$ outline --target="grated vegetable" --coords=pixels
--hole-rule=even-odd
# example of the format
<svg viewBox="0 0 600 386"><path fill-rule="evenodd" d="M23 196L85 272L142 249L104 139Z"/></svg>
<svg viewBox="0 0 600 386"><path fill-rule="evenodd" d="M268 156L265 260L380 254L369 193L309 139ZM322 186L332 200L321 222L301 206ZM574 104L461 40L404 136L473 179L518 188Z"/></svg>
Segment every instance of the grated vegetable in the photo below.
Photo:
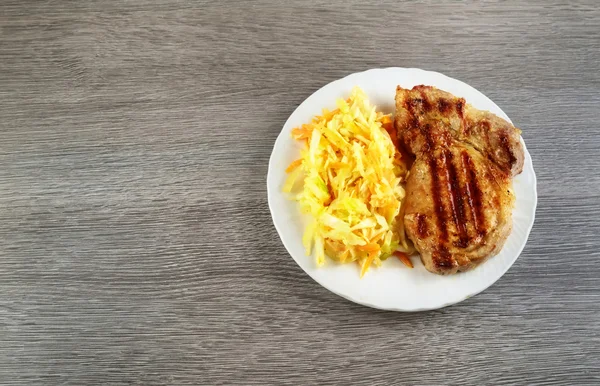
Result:
<svg viewBox="0 0 600 386"><path fill-rule="evenodd" d="M301 154L301 158L291 163L286 170L289 174L283 188L283 192L291 192L296 181L303 176L303 189L295 198L299 201L302 211L311 214L312 220L305 230L302 240L308 256L314 251L318 265L324 264L326 255L340 263L359 262L361 278L372 265L378 266L398 249L407 251L408 247L403 232L396 231L396 221L405 193L401 183L406 174L406 168L388 132L393 130L391 117L376 111L375 106L371 106L364 92L356 86L347 100L337 100L337 109L330 111L323 109L322 115L314 117L312 121L292 130L292 138L306 142L306 147Z"/></svg>

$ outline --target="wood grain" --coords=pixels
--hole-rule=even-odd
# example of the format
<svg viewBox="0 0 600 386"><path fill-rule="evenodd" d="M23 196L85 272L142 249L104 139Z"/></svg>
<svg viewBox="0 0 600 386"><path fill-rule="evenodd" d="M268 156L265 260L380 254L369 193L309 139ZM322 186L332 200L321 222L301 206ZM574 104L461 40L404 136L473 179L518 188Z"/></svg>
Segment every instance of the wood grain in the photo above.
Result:
<svg viewBox="0 0 600 386"><path fill-rule="evenodd" d="M473 384L600 384L600 155L600 8L596 1L491 1L483 2L309 1L301 5L271 0L252 2L196 2L187 0L83 1L2 1L0 7L0 383L8 385L319 384ZM493 99L523 131L538 177L539 205L534 230L520 259L501 280L485 292L458 305L434 312L406 314L376 311L347 302L317 285L289 258L272 225L267 206L265 179L271 147L285 120L302 100L326 83L356 71L385 66L418 67L438 71L467 82Z"/></svg>

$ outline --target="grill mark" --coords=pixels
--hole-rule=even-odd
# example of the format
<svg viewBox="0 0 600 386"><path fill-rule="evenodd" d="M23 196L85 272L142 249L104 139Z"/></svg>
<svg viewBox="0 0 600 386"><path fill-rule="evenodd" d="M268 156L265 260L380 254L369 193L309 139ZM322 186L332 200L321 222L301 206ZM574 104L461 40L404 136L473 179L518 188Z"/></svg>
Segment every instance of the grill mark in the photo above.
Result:
<svg viewBox="0 0 600 386"><path fill-rule="evenodd" d="M405 107L413 117L413 119L417 117L416 116L415 107L420 106L421 106L421 109L424 109L424 105L426 102L423 98L413 97L407 96L407 97L404 103Z"/></svg>
<svg viewBox="0 0 600 386"><path fill-rule="evenodd" d="M419 122L418 118L414 113L414 111L412 111L412 107L410 112L412 115L412 117L410 119L410 127L414 129L419 127Z"/></svg>
<svg viewBox="0 0 600 386"><path fill-rule="evenodd" d="M483 218L482 193L478 185L473 162L466 151L462 153L462 164L467 181L466 188L466 197L473 219L474 226L476 231L479 235L483 235L485 233L483 229Z"/></svg>
<svg viewBox="0 0 600 386"><path fill-rule="evenodd" d="M507 168L509 173L512 168L512 167L516 161L516 159L513 152L512 151L507 133L504 132L500 134L500 142L505 153L506 154L507 154L509 159L509 163Z"/></svg>
<svg viewBox="0 0 600 386"><path fill-rule="evenodd" d="M491 130L491 126L489 121L484 120L480 122L480 125L484 133L483 137L485 141L485 147L487 153L487 149L491 150L492 149L489 134Z"/></svg>
<svg viewBox="0 0 600 386"><path fill-rule="evenodd" d="M415 130L419 130L419 121L414 108L416 104L421 103L421 101L411 98L407 95L403 102L403 106L408 112L409 117L406 130L403 130L398 133L398 149L403 156L407 155L406 159L408 167L412 166L412 165L417 156L411 151L410 143L415 140Z"/></svg>
<svg viewBox="0 0 600 386"><path fill-rule="evenodd" d="M463 111L464 103L464 99L460 98L456 103L456 109L457 113L462 120L464 117L464 109Z"/></svg>
<svg viewBox="0 0 600 386"><path fill-rule="evenodd" d="M470 136L471 134L471 129L470 125L467 125L465 121L464 114L464 106L465 102L464 99L460 98L455 104L458 117L459 117L461 128L460 133L463 133L464 136Z"/></svg>
<svg viewBox="0 0 600 386"><path fill-rule="evenodd" d="M412 115L414 114L414 112L412 108L412 102L409 98L405 98L403 103L403 107Z"/></svg>
<svg viewBox="0 0 600 386"><path fill-rule="evenodd" d="M410 116L409 121L409 128L417 128L419 125L419 121L417 116L415 113L415 106L418 104L422 103L423 101L417 98L410 98L407 96L404 101L404 108L408 111Z"/></svg>
<svg viewBox="0 0 600 386"><path fill-rule="evenodd" d="M454 267L455 263L451 256L446 247L442 246L440 248L432 253L433 261L436 267L442 270L447 269Z"/></svg>
<svg viewBox="0 0 600 386"><path fill-rule="evenodd" d="M439 98L437 103L438 105L438 109L441 113L445 114L450 111L451 107L452 107L451 103L447 100L443 98Z"/></svg>
<svg viewBox="0 0 600 386"><path fill-rule="evenodd" d="M455 242L455 245L464 249L468 244L469 240L467 230L467 220L463 201L460 196L460 188L456 168L453 161L453 154L448 150L446 150L446 167L448 175L448 183L453 220L457 228L459 235L459 240Z"/></svg>
<svg viewBox="0 0 600 386"><path fill-rule="evenodd" d="M445 213L440 192L441 192L441 184L439 176L440 171L437 164L436 160L432 155L428 155L428 161L432 179L431 190L431 194L433 199L436 216L436 221L441 241L447 241L448 237L448 233ZM424 133L426 141L429 146L433 147L433 140L429 131L425 129ZM444 153L441 153L442 157L442 162L445 162Z"/></svg>
<svg viewBox="0 0 600 386"><path fill-rule="evenodd" d="M424 90L421 88L419 88L419 92L421 97L423 110L423 113L428 113L432 108L431 104L428 100L426 96L425 90Z"/></svg>
<svg viewBox="0 0 600 386"><path fill-rule="evenodd" d="M425 220L425 215L423 214L418 214L416 215L417 225L417 232L419 237L421 238L425 238L428 234L427 224Z"/></svg>
<svg viewBox="0 0 600 386"><path fill-rule="evenodd" d="M472 125L470 124L465 123L465 120L461 120L461 126L462 130L461 131L463 134L463 138L467 138L471 136L472 132Z"/></svg>

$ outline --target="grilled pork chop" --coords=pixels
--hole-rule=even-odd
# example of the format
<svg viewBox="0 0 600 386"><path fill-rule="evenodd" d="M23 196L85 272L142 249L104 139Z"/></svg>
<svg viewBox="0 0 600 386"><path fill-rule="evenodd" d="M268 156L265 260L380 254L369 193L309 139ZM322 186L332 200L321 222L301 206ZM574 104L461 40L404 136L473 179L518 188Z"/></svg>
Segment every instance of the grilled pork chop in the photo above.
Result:
<svg viewBox="0 0 600 386"><path fill-rule="evenodd" d="M489 257L495 255L500 251L512 229L512 209L514 201L511 178L523 171L524 153L520 140L520 131L506 121L486 111L478 110L467 104L464 99L429 86L416 86L411 90L398 87L396 93L396 110L395 127L397 131L399 146L414 157L407 182L404 215L404 225L406 233L420 253L423 264L429 271L440 274L450 274L471 269Z"/></svg>

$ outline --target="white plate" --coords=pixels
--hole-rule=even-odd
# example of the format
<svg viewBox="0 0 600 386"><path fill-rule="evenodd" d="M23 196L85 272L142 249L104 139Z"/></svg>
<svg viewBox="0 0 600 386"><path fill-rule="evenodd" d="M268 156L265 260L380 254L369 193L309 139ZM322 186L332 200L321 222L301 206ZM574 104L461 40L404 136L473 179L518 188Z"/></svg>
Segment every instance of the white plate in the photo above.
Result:
<svg viewBox="0 0 600 386"><path fill-rule="evenodd" d="M300 213L298 204L280 191L286 178L285 167L299 157L300 145L289 136L292 128L308 122L324 108L334 109L336 98L348 96L353 86L358 85L366 92L371 103L377 106L378 110L391 114L394 110L394 97L397 84L407 89L420 84L431 85L461 97L478 109L487 110L509 121L505 113L487 97L469 85L439 73L409 68L387 68L370 70L353 74L322 87L303 102L288 119L275 143L269 164L267 182L269 206L274 224L285 247L300 267L317 282L330 291L354 302L379 309L406 311L431 310L455 304L484 290L498 280L511 266L524 248L533 224L537 202L536 179L530 155L525 148L525 162L523 172L514 179L514 188L516 203L513 213L513 230L501 252L473 270L450 276L440 276L426 271L418 258L413 258L415 269L406 268L398 259L390 258L379 268L371 268L363 278L359 279L359 267L355 264L338 264L328 259L324 267L317 268L314 257L305 255L301 239L307 218Z"/></svg>

